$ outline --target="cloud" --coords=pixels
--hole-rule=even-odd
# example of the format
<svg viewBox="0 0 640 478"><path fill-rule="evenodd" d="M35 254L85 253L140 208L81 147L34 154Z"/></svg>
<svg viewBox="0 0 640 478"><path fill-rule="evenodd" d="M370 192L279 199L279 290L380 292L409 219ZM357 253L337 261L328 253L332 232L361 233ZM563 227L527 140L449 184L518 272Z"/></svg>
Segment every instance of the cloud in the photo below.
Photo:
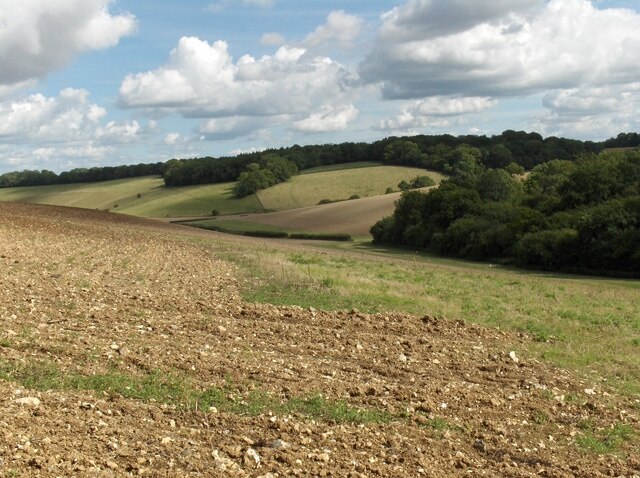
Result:
<svg viewBox="0 0 640 478"><path fill-rule="evenodd" d="M275 32L269 32L262 35L260 42L262 45L269 46L281 46L286 42L282 34Z"/></svg>
<svg viewBox="0 0 640 478"><path fill-rule="evenodd" d="M84 51L104 49L116 45L122 37L133 33L136 27L136 19L129 13L114 15L109 12L110 0L39 0L17 1L1 0L0 14L0 95L30 84L34 81L47 75L50 71L63 67L77 54Z"/></svg>
<svg viewBox="0 0 640 478"><path fill-rule="evenodd" d="M203 118L265 117L279 121L289 117L294 121L306 119L310 114L322 112L330 105L342 103L350 85L354 83L353 73L328 57L309 55L304 48L282 46L272 55L266 55L258 59L246 54L234 62L228 51L228 44L222 40L211 43L192 37L183 37L170 55L169 62L155 70L129 75L123 81L120 88L120 101L126 107L153 111L176 112L186 117ZM225 133L218 122L209 123L209 134ZM215 131L211 130L211 125L215 125Z"/></svg>
<svg viewBox="0 0 640 478"><path fill-rule="evenodd" d="M0 102L0 171L8 167L12 169L20 165L33 167L38 161L46 163L46 167L50 168L56 165L59 169L67 165L75 167L84 162L94 159L113 159L112 155L119 146L139 143L146 133L137 121L105 121L107 111L102 107L90 102L87 90L67 88L54 97L45 96L39 93L17 100Z"/></svg>
<svg viewBox="0 0 640 478"><path fill-rule="evenodd" d="M512 15L529 13L544 5L544 0L492 0L487 2L474 0L412 0L404 5L393 9L382 16L383 24L380 35L383 42L418 41L444 36L449 36L469 29L479 24L500 21L504 18Z"/></svg>
<svg viewBox="0 0 640 478"><path fill-rule="evenodd" d="M230 156L236 156L244 154L249 154L253 153L262 152L266 150L267 149L263 147L257 148L259 147L250 147L252 148L238 149L234 149L228 152L227 155Z"/></svg>
<svg viewBox="0 0 640 478"><path fill-rule="evenodd" d="M200 126L198 131L204 139L211 140L228 140L249 135L263 126L263 122L258 119L249 117L232 117L230 118L216 118L210 119Z"/></svg>
<svg viewBox="0 0 640 478"><path fill-rule="evenodd" d="M93 134L98 122L106 113L104 109L88 102L88 91L68 88L61 91L57 97L46 97L41 94L34 94L22 100L0 103L0 139L7 141L21 141L25 140L45 142L61 142L73 140Z"/></svg>
<svg viewBox="0 0 640 478"><path fill-rule="evenodd" d="M407 105L392 119L380 121L379 129L397 131L412 131L416 129L428 127L435 128L447 127L451 125L450 118L459 117L484 111L496 105L497 101L484 97L464 97L460 98L446 97L432 97L422 100L415 101Z"/></svg>
<svg viewBox="0 0 640 478"><path fill-rule="evenodd" d="M306 37L302 44L306 47L315 47L319 45L330 43L336 43L343 46L349 46L352 42L360 33L364 22L357 16L345 13L343 10L331 12L328 16L326 23L318 27Z"/></svg>
<svg viewBox="0 0 640 478"><path fill-rule="evenodd" d="M247 7L252 7L269 8L275 5L275 0L221 0L221 1L214 3L208 5L205 10L212 13L216 13L221 11L228 7L235 5L239 5Z"/></svg>
<svg viewBox="0 0 640 478"><path fill-rule="evenodd" d="M95 137L97 140L111 144L120 143L131 143L139 140L143 130L139 123L135 121L120 123L114 121L110 121L103 127L96 128Z"/></svg>
<svg viewBox="0 0 640 478"><path fill-rule="evenodd" d="M165 137L163 141L164 145L176 145L181 139L181 134L176 132L172 132L174 133L168 133Z"/></svg>
<svg viewBox="0 0 640 478"><path fill-rule="evenodd" d="M640 14L628 9L598 9L588 0L551 0L547 2L532 0L478 2L474 0L412 0L382 16L383 23L375 46L359 67L365 82L382 83L384 98L403 99L453 95L487 97L511 97L582 86L595 87L611 84L633 83L640 75Z"/></svg>
<svg viewBox="0 0 640 478"><path fill-rule="evenodd" d="M353 105L347 105L338 107L330 106L325 106L318 112L313 113L307 118L294 122L293 128L299 131L309 133L333 132L347 129L348 125L358 116L359 112L357 108Z"/></svg>
<svg viewBox="0 0 640 478"><path fill-rule="evenodd" d="M544 111L539 117L535 125L538 130L549 135L565 136L589 139L604 139L615 136L622 131L640 131L640 118L637 114L640 109L640 82L623 85L613 85L598 87L575 88L551 91L544 96L543 101Z"/></svg>

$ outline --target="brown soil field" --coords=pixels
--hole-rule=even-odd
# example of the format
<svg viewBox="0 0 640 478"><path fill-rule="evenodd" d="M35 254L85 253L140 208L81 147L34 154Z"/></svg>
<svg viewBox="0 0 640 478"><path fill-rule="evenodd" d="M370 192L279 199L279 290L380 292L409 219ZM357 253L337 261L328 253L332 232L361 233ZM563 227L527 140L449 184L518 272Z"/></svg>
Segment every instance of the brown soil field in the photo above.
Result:
<svg viewBox="0 0 640 478"><path fill-rule="evenodd" d="M246 303L240 297L235 267L218 258L214 233L120 215L68 208L0 203L0 370L6 375L0 382L0 477L227 477L584 477L640 477L640 460L636 441L640 428L637 402L603 388L595 388L570 373L510 352L530 338L450 320L396 314L368 315L354 311L324 311ZM33 363L48 363L66 377L96 377L115 373L135 377L182 377L199 390L220 389L235 406L217 409L175 405L168 391L167 400L126 398L124 393L90 391L81 387L31 389L13 377ZM279 408L275 404L319 396L328 403L378 412L385 420L341 419ZM599 455L578 445L589 436L606 436L616 423L636 432L612 454ZM269 398L269 406L252 414L246 410L256 395Z"/></svg>
<svg viewBox="0 0 640 478"><path fill-rule="evenodd" d="M370 227L383 217L392 215L395 208L395 202L400 198L401 192L389 194L308 207L270 213L229 216L223 218L275 226L294 230L317 233L337 233L355 235L368 235Z"/></svg>

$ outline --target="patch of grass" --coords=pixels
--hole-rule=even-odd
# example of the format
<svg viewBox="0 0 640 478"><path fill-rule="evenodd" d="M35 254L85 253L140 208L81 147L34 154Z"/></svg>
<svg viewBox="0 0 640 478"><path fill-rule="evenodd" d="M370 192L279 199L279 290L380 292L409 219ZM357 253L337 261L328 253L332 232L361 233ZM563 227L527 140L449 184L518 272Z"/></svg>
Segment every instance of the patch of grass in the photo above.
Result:
<svg viewBox="0 0 640 478"><path fill-rule="evenodd" d="M542 425L548 424L551 420L549 415L544 411L540 410L536 410L533 414L531 419L535 424Z"/></svg>
<svg viewBox="0 0 640 478"><path fill-rule="evenodd" d="M170 188L165 187L162 178L153 176L92 183L11 188L0 188L0 201L11 201L79 207L91 209L110 210L117 207L117 212L146 217L209 216L214 209L221 214L231 214L255 212L262 212L263 208L255 195L240 199L235 198L233 191L234 183L228 183Z"/></svg>
<svg viewBox="0 0 640 478"><path fill-rule="evenodd" d="M258 228L262 231L281 233L287 234L290 231L285 228L264 224L258 224L239 220L225 219L219 218L221 219L216 219L188 222L181 223L185 225L206 229L234 233L242 233L254 231Z"/></svg>
<svg viewBox="0 0 640 478"><path fill-rule="evenodd" d="M383 163L374 162L370 161L364 161L362 162L358 162L346 163L323 166L312 168L306 169L300 172L301 175L309 174L313 174L323 172L338 171L350 169L372 168L373 167L383 166Z"/></svg>
<svg viewBox="0 0 640 478"><path fill-rule="evenodd" d="M182 222L183 225L209 230L232 234L254 237L277 238L286 238L302 240L346 241L353 241L352 237L347 234L325 233L293 232L288 233L288 229L270 225L234 220L204 220L200 221Z"/></svg>
<svg viewBox="0 0 640 478"><path fill-rule="evenodd" d="M319 395L308 398L295 398L290 400L284 404L284 410L290 413L295 412L317 419L339 423L386 423L398 418L385 411L373 409L364 409L351 406L343 401L331 401Z"/></svg>
<svg viewBox="0 0 640 478"><path fill-rule="evenodd" d="M319 233L292 233L288 235L291 239L310 240L338 241L347 242L353 240L352 236L348 234Z"/></svg>
<svg viewBox="0 0 640 478"><path fill-rule="evenodd" d="M0 339L0 347L4 348L8 348L12 347L13 343L11 340L5 338L1 338L3 339Z"/></svg>
<svg viewBox="0 0 640 478"><path fill-rule="evenodd" d="M371 246L363 243L333 243L323 250L281 248L277 245L230 245L222 240L215 243L215 251L236 264L244 279L242 291L245 300L332 310L356 308L367 313L382 313L394 311L464 320L473 323L530 334L534 340L529 344L526 353L564 367L608 378L610 384L629 393L640 393L640 357L637 338L640 327L640 281L611 279L530 272L478 263Z"/></svg>
<svg viewBox="0 0 640 478"><path fill-rule="evenodd" d="M632 439L635 434L633 428L627 424L617 424L604 430L594 430L593 424L586 424L584 428L584 433L576 439L577 444L583 449L587 451L599 454L608 454L617 452L624 444Z"/></svg>
<svg viewBox="0 0 640 478"><path fill-rule="evenodd" d="M63 373L54 363L43 361L33 361L26 364L18 365L0 361L0 379L15 382L28 389L44 391L49 390L77 390L90 391L150 402L172 405L181 409L208 411L212 406L222 412L253 416L262 414L268 411L279 414L297 413L311 418L339 423L385 423L398 418L384 410L368 409L354 407L343 401L331 401L319 395L308 397L296 397L283 401L261 390L254 390L244 396L233 391L227 383L224 388L209 388L203 391L189 381L161 371L135 375L115 370L88 376L75 373Z"/></svg>
<svg viewBox="0 0 640 478"><path fill-rule="evenodd" d="M257 196L265 209L279 211L317 205L321 200L326 199L330 201L341 200L351 197L369 197L383 194L390 183L395 184L402 180L408 180L418 175L424 175L426 171L419 168L379 165L372 166L368 163L359 167L354 162L341 168L319 169L307 171L303 174L295 176L288 181L258 192ZM429 176L439 183L443 176L439 173L428 171Z"/></svg>
<svg viewBox="0 0 640 478"><path fill-rule="evenodd" d="M432 429L436 431L440 431L440 432L451 429L451 427L448 421L444 419L440 418L432 418L434 419L429 419L425 426Z"/></svg>

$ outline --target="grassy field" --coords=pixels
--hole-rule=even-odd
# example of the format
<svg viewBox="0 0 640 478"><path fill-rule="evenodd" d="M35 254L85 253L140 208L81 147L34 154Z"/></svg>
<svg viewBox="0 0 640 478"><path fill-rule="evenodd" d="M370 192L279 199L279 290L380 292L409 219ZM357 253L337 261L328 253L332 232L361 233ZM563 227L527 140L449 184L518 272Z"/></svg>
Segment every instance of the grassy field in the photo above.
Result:
<svg viewBox="0 0 640 478"><path fill-rule="evenodd" d="M0 189L0 201L14 201L107 210L145 217L165 217L208 216L214 210L226 215L261 212L265 209L282 210L317 204L321 199L345 199L353 195L365 197L384 193L387 187L395 188L399 180L412 178L425 173L423 169L383 166L372 163L353 163L344 165L335 165L306 171L288 182L242 199L236 199L233 195L233 183L166 188L161 177L148 177L124 179L94 183L11 188ZM439 182L440 174L428 172Z"/></svg>
<svg viewBox="0 0 640 478"><path fill-rule="evenodd" d="M317 233L344 234L362 238L366 240L371 238L369 231L372 225L384 217L392 215L395 208L395 203L400 197L400 193L391 193L376 196L288 210L256 214L244 214L227 217L223 220L232 220L237 223L251 223L250 227L236 224L240 227L247 227L265 230L264 226L273 227L283 230ZM205 221L215 225L223 217ZM234 223L226 229L237 230Z"/></svg>
<svg viewBox="0 0 640 478"><path fill-rule="evenodd" d="M176 188L165 188L162 178L156 177L143 177L94 183L29 187L0 189L0 201L15 201L106 210L145 217L171 217L208 215L215 209L224 214L233 214L263 211L255 195L237 200L232 193L233 183L192 186Z"/></svg>
<svg viewBox="0 0 640 478"><path fill-rule="evenodd" d="M243 293L248 300L285 305L297 305L327 310L356 308L366 312L404 311L414 314L459 319L505 330L525 333L535 338L523 353L575 370L590 379L606 378L613 386L631 393L640 393L640 281L631 281L538 273L494 267L489 264L461 261L402 251L377 248L361 243L338 245L326 250L278 246L264 241L251 244L221 240L214 247L239 266L245 277Z"/></svg>
<svg viewBox="0 0 640 478"><path fill-rule="evenodd" d="M367 168L372 167L381 166L381 163L375 162L363 161L361 162L347 163L322 166L306 169L300 172L301 175L309 174L313 174L322 172L337 171L348 169L352 169Z"/></svg>
<svg viewBox="0 0 640 478"><path fill-rule="evenodd" d="M437 173L417 168L377 165L373 163L351 163L347 169L347 165L336 165L307 171L303 174L293 177L291 181L279 184L268 189L258 192L259 199L266 210L279 211L317 205L322 199L337 200L346 199L353 195L367 197L384 194L387 188L397 189L397 184L402 180L409 180L420 175L430 175L438 184L443 176Z"/></svg>

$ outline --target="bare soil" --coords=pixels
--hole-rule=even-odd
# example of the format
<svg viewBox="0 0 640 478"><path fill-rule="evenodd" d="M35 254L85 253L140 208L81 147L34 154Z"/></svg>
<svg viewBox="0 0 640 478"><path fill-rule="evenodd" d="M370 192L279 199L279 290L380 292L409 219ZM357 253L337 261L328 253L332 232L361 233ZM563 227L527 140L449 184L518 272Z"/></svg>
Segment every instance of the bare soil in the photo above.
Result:
<svg viewBox="0 0 640 478"><path fill-rule="evenodd" d="M394 314L373 316L354 311L319 311L246 303L239 297L235 267L218 259L214 245L187 241L188 233L205 237L207 233L125 216L77 209L0 203L0 363L19 367L34 361L49 361L68 374L91 375L115 370L135 376L154 373L185 377L200 387L231 390L236 401L248 400L256 390L283 401L321 394L327 401L344 401L354 407L387 412L393 418L387 423L340 423L299 413L254 415L211 410L189 409L81 390L30 390L15 382L0 380L0 477L240 476L247 477L331 476L336 477L639 477L639 401L513 352L530 339L450 320ZM599 455L580 446L587 437L605 437L615 425L631 427L637 435L619 444L614 453ZM38 398L39 406L19 403L22 398Z"/></svg>

